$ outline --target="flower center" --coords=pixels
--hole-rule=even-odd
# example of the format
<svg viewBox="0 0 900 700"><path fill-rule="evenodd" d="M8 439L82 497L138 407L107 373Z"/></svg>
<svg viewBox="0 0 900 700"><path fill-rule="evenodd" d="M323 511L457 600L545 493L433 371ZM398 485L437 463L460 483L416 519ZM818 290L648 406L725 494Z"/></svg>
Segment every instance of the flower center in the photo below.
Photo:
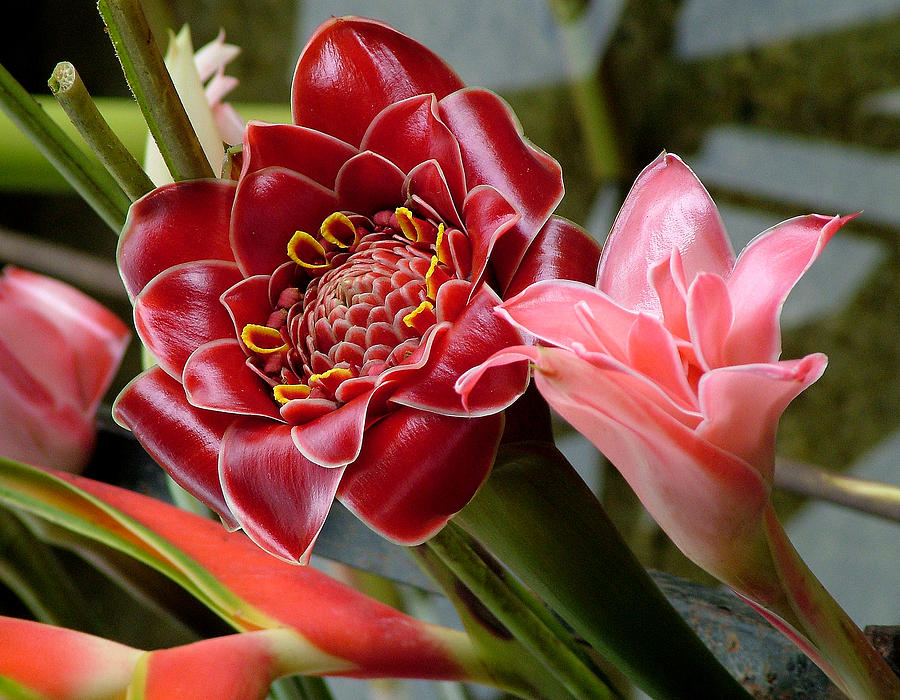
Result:
<svg viewBox="0 0 900 700"><path fill-rule="evenodd" d="M287 245L287 255L294 264L282 265L270 279L270 295L278 297L273 311L263 324L249 324L241 331L241 340L250 353L249 366L272 386L274 400L286 405L301 400L308 405L339 405L373 387L378 376L410 357L437 322L436 303L439 287L456 276L445 238L444 225L417 217L405 206L392 211L381 211L371 218L337 212L326 218L316 236L298 230Z"/></svg>

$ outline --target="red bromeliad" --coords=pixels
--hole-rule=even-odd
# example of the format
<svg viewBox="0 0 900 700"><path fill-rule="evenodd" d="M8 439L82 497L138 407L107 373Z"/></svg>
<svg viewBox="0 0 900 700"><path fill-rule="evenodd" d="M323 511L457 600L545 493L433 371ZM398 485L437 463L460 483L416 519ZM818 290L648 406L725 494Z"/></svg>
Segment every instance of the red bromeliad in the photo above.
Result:
<svg viewBox="0 0 900 700"><path fill-rule="evenodd" d="M521 343L520 334L492 307L537 280L559 277L593 283L600 249L580 228L551 214L564 194L559 163L526 141L509 107L492 92L466 87L440 57L383 23L357 18L330 19L317 30L300 56L292 88L293 125L250 122L245 132L239 179L180 182L159 188L133 205L121 240L118 263L135 307L136 329L159 363L136 379L117 400L116 413L175 480L274 555L305 561L335 495L377 531L405 545L423 542L469 501L489 472L504 426L503 412L526 388L527 367L509 367L478 387L464 407L453 386L458 376L504 346Z"/></svg>

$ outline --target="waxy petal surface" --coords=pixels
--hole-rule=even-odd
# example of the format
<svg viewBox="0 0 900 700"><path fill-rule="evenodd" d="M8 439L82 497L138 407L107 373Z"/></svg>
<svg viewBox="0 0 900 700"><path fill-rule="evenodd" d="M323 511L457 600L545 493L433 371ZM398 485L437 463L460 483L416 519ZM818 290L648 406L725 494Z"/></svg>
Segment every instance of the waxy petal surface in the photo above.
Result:
<svg viewBox="0 0 900 700"><path fill-rule="evenodd" d="M290 426L260 419L240 419L231 425L224 437L220 457L220 478L226 501L243 529L251 539L271 554L292 562L307 563L312 547L329 511L344 469L330 469L311 462L300 454L292 440Z"/></svg>
<svg viewBox="0 0 900 700"><path fill-rule="evenodd" d="M119 269L129 295L133 298L155 275L172 266L196 260L221 260L231 262L235 260L229 240L231 212L236 186L234 182L223 180L192 180L167 185L154 190L132 204L118 245L117 258Z"/></svg>
<svg viewBox="0 0 900 700"><path fill-rule="evenodd" d="M661 312L660 303L648 280L648 268L663 259L669 259L674 249L680 250L688 285L699 272L711 272L725 278L732 268L734 256L719 214L707 191L689 168L676 156L663 153L639 175L625 200L613 226L602 254L598 272L597 286L625 308Z"/></svg>
<svg viewBox="0 0 900 700"><path fill-rule="evenodd" d="M707 373L700 380L699 399L704 421L698 428L698 434L710 442L739 457L756 468L767 483L773 482L775 437L779 419L790 402L823 374L828 360L823 354L813 354L801 359L770 364L754 364L720 368Z"/></svg>
<svg viewBox="0 0 900 700"><path fill-rule="evenodd" d="M583 229L570 221L557 216L552 216L543 227L526 252L504 296L509 299L522 291L529 285L542 280L568 280L594 285L602 247Z"/></svg>
<svg viewBox="0 0 900 700"><path fill-rule="evenodd" d="M289 124L272 124L256 121L249 121L244 135L243 174L274 166L282 167L304 175L326 188L333 189L338 171L345 162L358 152L356 148L340 140L319 131Z"/></svg>
<svg viewBox="0 0 900 700"><path fill-rule="evenodd" d="M391 413L370 429L358 460L346 470L339 491L341 501L371 527L396 542L406 545L420 544L437 532L453 514L465 506L489 473L503 428L503 414L497 413L476 419L463 419L406 408ZM440 440L433 440L433 435L441 435Z"/></svg>
<svg viewBox="0 0 900 700"><path fill-rule="evenodd" d="M755 362L771 362L777 360L781 351L781 337L779 323L781 308L789 292L822 251L836 231L853 216L831 218L818 215L809 215L788 220L757 236L740 255L728 280L728 289L735 312L734 326L727 340L726 354L730 364L739 364Z"/></svg>
<svg viewBox="0 0 900 700"><path fill-rule="evenodd" d="M396 165L381 155L368 151L364 151L346 162L338 174L336 182L336 190L340 208L368 215L374 214L378 210L393 207L399 201L403 200L402 193L405 175Z"/></svg>
<svg viewBox="0 0 900 700"><path fill-rule="evenodd" d="M134 300L135 324L139 335L161 367L174 377L181 377L187 357L201 345L214 340L234 337L234 326L226 308L218 301L222 293L239 282L242 276L236 264L217 261L202 261L173 266L153 279Z"/></svg>
<svg viewBox="0 0 900 700"><path fill-rule="evenodd" d="M440 101L440 116L457 138L461 150L466 176L466 185L470 190L482 184L491 185L501 192L522 218L499 247L493 260L501 290L507 287L526 250L561 200L563 195L561 168L553 158L534 146L523 137L521 127L508 106L496 94L480 89L465 89Z"/></svg>
<svg viewBox="0 0 900 700"><path fill-rule="evenodd" d="M461 205L466 191L466 185L459 145L454 135L440 119L437 113L437 101L433 94L418 96L394 103L387 107L372 121L362 141L361 148L371 150L388 158L407 174L417 165L428 160L434 160L439 164L457 206Z"/></svg>
<svg viewBox="0 0 900 700"><path fill-rule="evenodd" d="M432 93L439 99L463 87L463 83L446 63L427 48L385 24L377 21L354 17L334 18L323 24L309 40L300 56L294 77L292 91L292 112L295 123L325 132L354 145L358 144L375 115L390 104L416 95Z"/></svg>
<svg viewBox="0 0 900 700"><path fill-rule="evenodd" d="M423 368L414 374L409 381L391 395L391 402L449 416L478 416L496 412L511 404L527 387L528 375L526 366L517 365L497 370L471 393L466 406L454 388L456 380L463 372L485 360L498 348L521 343L523 339L512 326L492 312L493 308L500 300L489 287L482 286L449 330L436 338Z"/></svg>
<svg viewBox="0 0 900 700"><path fill-rule="evenodd" d="M280 417L276 403L260 378L247 368L245 355L237 339L222 339L207 343L196 350L187 360L182 379L185 393L191 404L199 408L230 413L270 417L280 421Z"/></svg>
<svg viewBox="0 0 900 700"><path fill-rule="evenodd" d="M231 234L231 245L237 263L246 275L269 274L287 260L287 244L296 231L316 232L324 219L337 208L337 199L333 192L305 176L280 167L270 167L248 174L239 184L234 207Z"/></svg>
<svg viewBox="0 0 900 700"><path fill-rule="evenodd" d="M218 468L219 450L225 431L235 419L233 415L196 408L188 402L180 383L157 366L149 369L130 382L120 394L113 407L114 419L135 433L150 456L184 489L215 510L233 530L238 526L227 505L220 485Z"/></svg>

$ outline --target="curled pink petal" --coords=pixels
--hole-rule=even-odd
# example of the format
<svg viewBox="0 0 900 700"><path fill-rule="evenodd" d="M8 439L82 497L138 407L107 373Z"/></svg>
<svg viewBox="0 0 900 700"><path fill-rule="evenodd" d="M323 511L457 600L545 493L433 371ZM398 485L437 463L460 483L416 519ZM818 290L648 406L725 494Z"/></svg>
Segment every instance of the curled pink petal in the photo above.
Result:
<svg viewBox="0 0 900 700"><path fill-rule="evenodd" d="M730 244L717 210L707 191L693 173L677 156L663 153L639 175L621 208L606 243L599 266L597 286L626 308L660 311L660 304L648 282L648 267L663 259L668 259L675 248L681 252L688 285L699 272L710 272L723 276L731 269L734 259Z"/></svg>

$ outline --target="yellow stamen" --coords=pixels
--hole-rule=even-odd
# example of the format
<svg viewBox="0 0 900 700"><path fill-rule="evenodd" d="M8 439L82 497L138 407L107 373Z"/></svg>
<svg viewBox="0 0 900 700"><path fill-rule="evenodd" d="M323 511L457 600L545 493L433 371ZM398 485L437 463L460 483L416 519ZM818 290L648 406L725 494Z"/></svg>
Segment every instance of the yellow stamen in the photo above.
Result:
<svg viewBox="0 0 900 700"><path fill-rule="evenodd" d="M281 384L273 387L273 391L274 397L279 404L285 404L292 400L307 398L311 390L309 386L302 384Z"/></svg>
<svg viewBox="0 0 900 700"><path fill-rule="evenodd" d="M320 230L320 235L327 241L343 249L350 248L358 243L358 237L356 229L351 220L344 214L340 212L334 212L325 219L321 225Z"/></svg>
<svg viewBox="0 0 900 700"><path fill-rule="evenodd" d="M427 300L420 303L414 310L403 317L404 324L411 328L416 328L416 319L426 312L433 312L434 308L433 304Z"/></svg>
<svg viewBox="0 0 900 700"><path fill-rule="evenodd" d="M302 267L312 270L318 270L327 269L330 265L326 258L324 248L320 242L307 233L297 230L288 243L286 252L292 260Z"/></svg>
<svg viewBox="0 0 900 700"><path fill-rule="evenodd" d="M286 350L288 346L285 342L280 332L276 329L256 324L248 324L241 330L241 338L245 345L252 351L259 354L270 354L280 352Z"/></svg>
<svg viewBox="0 0 900 700"><path fill-rule="evenodd" d="M336 380L336 383L354 377L353 373L350 369L334 367L321 374L315 374L311 375L308 381L311 385L315 381L324 383L330 380Z"/></svg>
<svg viewBox="0 0 900 700"><path fill-rule="evenodd" d="M445 238L445 227L444 223L439 223L435 245L435 253L437 256L439 261L444 264L450 264L452 258L450 254L448 242Z"/></svg>
<svg viewBox="0 0 900 700"><path fill-rule="evenodd" d="M413 242L421 241L422 233L419 226L408 207L398 207L395 211L395 215L402 233L408 239Z"/></svg>
<svg viewBox="0 0 900 700"><path fill-rule="evenodd" d="M438 286L434 278L434 273L437 267L439 260L437 255L433 255L431 261L430 266L425 276L426 295L430 300L435 300Z"/></svg>

